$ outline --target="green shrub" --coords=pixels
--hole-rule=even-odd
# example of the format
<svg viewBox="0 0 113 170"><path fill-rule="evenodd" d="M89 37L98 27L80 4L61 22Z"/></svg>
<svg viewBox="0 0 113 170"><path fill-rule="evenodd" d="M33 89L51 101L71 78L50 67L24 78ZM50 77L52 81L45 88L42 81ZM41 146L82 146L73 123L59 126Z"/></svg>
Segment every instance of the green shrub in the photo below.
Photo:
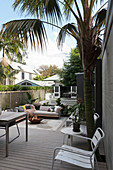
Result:
<svg viewBox="0 0 113 170"><path fill-rule="evenodd" d="M48 87L34 86L27 86L13 85L0 85L0 91L14 91L27 90L35 90L46 89L44 90L52 89L52 87Z"/></svg>

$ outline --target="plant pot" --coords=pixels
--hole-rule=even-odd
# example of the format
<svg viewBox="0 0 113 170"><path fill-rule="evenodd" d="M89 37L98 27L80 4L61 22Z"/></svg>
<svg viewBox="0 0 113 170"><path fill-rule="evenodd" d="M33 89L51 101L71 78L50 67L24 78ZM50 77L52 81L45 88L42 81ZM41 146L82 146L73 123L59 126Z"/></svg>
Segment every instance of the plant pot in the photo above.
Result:
<svg viewBox="0 0 113 170"><path fill-rule="evenodd" d="M73 131L76 132L80 132L80 123L76 122L73 122Z"/></svg>

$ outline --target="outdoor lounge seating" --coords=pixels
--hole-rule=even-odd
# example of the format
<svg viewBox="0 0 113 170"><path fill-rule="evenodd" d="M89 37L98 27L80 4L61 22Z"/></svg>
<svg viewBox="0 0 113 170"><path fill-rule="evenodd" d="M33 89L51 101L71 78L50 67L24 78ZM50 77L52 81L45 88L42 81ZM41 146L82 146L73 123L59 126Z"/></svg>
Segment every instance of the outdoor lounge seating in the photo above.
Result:
<svg viewBox="0 0 113 170"><path fill-rule="evenodd" d="M57 106L40 106L40 109L35 111L34 114L35 114L40 117L56 117L60 119L61 111L61 107Z"/></svg>
<svg viewBox="0 0 113 170"><path fill-rule="evenodd" d="M88 168L94 170L94 160L96 160L97 168L98 170L98 166L95 154L97 148L100 142L104 137L104 133L102 129L101 128L97 128L96 133L95 131L93 138L92 136L92 140L91 138L86 138L86 139L91 141L91 143L92 151L88 151L81 149L77 148L67 145L63 145L60 147L55 148L54 150L52 166L52 170L53 170L54 166L54 161L57 160L63 161L83 168Z"/></svg>
<svg viewBox="0 0 113 170"><path fill-rule="evenodd" d="M36 111L35 107L35 105L33 109L31 109L31 105L29 104L27 104L23 106L19 106L18 111L20 112L24 112L25 111L29 113L32 112L31 114L37 115L39 117L52 117L59 118L60 120L61 110L62 108L59 106L40 106L38 111L37 109Z"/></svg>

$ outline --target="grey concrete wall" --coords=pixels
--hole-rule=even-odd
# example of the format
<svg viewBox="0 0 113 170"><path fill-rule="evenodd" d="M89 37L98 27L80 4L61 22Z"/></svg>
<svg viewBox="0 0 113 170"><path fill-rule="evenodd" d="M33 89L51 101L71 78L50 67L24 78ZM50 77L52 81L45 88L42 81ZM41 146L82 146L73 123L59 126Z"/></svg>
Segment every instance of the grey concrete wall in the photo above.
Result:
<svg viewBox="0 0 113 170"><path fill-rule="evenodd" d="M16 106L22 105L27 103L27 95L26 93L27 91L10 91L6 92L0 92L0 105L2 105L2 108L10 107L11 108L18 107ZM33 99L38 98L37 102L38 101L40 101L45 99L45 90L31 90L27 92L29 92L32 96Z"/></svg>
<svg viewBox="0 0 113 170"><path fill-rule="evenodd" d="M108 12L106 22L106 27L104 41L103 45L102 58L102 96L102 104L103 122L103 128L105 132L105 136L104 140L105 150L107 162L108 168L109 170L113 170L113 1L111 0L109 3Z"/></svg>

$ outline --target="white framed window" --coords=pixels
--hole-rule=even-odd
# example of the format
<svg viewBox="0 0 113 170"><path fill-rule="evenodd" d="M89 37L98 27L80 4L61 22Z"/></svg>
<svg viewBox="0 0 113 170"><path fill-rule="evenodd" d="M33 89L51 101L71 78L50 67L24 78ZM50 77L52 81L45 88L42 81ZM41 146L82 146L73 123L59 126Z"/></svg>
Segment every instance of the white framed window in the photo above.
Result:
<svg viewBox="0 0 113 170"><path fill-rule="evenodd" d="M21 79L25 79L25 75L24 72L22 72Z"/></svg>
<svg viewBox="0 0 113 170"><path fill-rule="evenodd" d="M32 80L32 75L33 74L29 73L29 80Z"/></svg>

